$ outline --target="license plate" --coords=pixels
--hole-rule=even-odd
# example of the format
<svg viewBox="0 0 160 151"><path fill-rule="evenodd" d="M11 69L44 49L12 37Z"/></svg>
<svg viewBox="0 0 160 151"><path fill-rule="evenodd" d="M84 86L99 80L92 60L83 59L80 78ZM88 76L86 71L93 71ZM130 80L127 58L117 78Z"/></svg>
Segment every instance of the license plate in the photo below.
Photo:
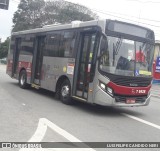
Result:
<svg viewBox="0 0 160 151"><path fill-rule="evenodd" d="M135 104L136 100L133 98L127 98L126 101L127 104Z"/></svg>

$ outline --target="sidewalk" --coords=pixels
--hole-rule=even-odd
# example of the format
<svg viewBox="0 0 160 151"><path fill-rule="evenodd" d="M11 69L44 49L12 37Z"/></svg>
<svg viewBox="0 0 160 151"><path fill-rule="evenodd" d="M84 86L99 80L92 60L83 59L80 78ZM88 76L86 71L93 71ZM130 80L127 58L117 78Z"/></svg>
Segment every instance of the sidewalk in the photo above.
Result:
<svg viewBox="0 0 160 151"><path fill-rule="evenodd" d="M5 64L1 64L0 62L0 69L2 70L6 70L6 65Z"/></svg>
<svg viewBox="0 0 160 151"><path fill-rule="evenodd" d="M151 94L153 97L157 97L160 98L160 84L153 84L151 90Z"/></svg>

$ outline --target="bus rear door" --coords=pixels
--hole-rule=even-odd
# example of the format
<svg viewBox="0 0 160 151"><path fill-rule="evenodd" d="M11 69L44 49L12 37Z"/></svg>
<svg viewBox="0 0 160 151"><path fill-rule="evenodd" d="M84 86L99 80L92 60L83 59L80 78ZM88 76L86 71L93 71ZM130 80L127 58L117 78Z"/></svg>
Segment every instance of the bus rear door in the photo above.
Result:
<svg viewBox="0 0 160 151"><path fill-rule="evenodd" d="M40 84L41 77L41 73L43 58L43 52L45 48L45 40L46 36L42 36L44 35L40 36L37 36L36 39L35 49L33 59L32 74L32 80L31 82L38 85Z"/></svg>
<svg viewBox="0 0 160 151"><path fill-rule="evenodd" d="M12 77L13 77L17 76L15 75L17 71L18 64L19 60L19 56L21 47L21 38L16 38L15 41L15 49L13 51L13 60L12 73Z"/></svg>

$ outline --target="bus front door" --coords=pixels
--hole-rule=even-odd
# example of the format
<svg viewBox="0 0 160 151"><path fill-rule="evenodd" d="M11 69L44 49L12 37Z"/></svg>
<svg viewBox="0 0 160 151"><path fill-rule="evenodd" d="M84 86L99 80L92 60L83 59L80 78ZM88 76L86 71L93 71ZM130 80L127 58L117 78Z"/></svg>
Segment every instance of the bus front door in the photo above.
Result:
<svg viewBox="0 0 160 151"><path fill-rule="evenodd" d="M34 52L32 71L32 83L38 84L38 85L40 84L41 76L41 71L43 59L43 52L45 48L45 36L37 36L36 39L35 51Z"/></svg>
<svg viewBox="0 0 160 151"><path fill-rule="evenodd" d="M81 98L81 99L86 101L88 97L88 92L91 75L91 70L93 59L94 52L95 42L96 33L95 32L93 33L82 33L81 35L80 46L81 46L79 50L77 55L77 59L75 60L78 60L76 64L77 71L76 69L75 74L76 72L74 79L74 87L77 89L74 89L73 95L75 95L75 97Z"/></svg>
<svg viewBox="0 0 160 151"><path fill-rule="evenodd" d="M17 69L19 60L19 56L21 47L21 38L16 38L16 40L15 44L16 44L15 48L13 52L13 62L12 73L12 77L15 77L16 72L17 74Z"/></svg>

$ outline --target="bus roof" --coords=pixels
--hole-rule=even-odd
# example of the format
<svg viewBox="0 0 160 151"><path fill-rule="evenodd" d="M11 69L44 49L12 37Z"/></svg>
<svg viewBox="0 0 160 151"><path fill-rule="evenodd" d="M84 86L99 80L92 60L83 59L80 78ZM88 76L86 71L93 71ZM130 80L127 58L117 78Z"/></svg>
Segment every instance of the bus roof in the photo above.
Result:
<svg viewBox="0 0 160 151"><path fill-rule="evenodd" d="M109 21L113 22L117 22L130 25L133 26L139 27L140 28L144 28L144 29L152 31L152 30L146 27L141 26L134 24L126 22L124 22L116 20L104 19L100 19L102 20L94 20L82 22L83 21L72 21L72 23L68 24L59 24L45 25L45 26L41 28L38 28L27 30L15 32L12 32L12 35L18 35L29 34L40 33L59 30L71 29L83 27L97 26L101 27L102 31L106 32L105 31L106 21L111 22Z"/></svg>
<svg viewBox="0 0 160 151"><path fill-rule="evenodd" d="M74 28L94 26L98 25L99 20L94 20L90 21L82 22L78 21L74 21L70 24L61 24L45 25L44 27L40 28L38 28L27 30L15 32L12 33L12 35L17 35L30 34L46 32L51 31L57 30L68 29ZM100 20L103 21L105 24L105 20Z"/></svg>

